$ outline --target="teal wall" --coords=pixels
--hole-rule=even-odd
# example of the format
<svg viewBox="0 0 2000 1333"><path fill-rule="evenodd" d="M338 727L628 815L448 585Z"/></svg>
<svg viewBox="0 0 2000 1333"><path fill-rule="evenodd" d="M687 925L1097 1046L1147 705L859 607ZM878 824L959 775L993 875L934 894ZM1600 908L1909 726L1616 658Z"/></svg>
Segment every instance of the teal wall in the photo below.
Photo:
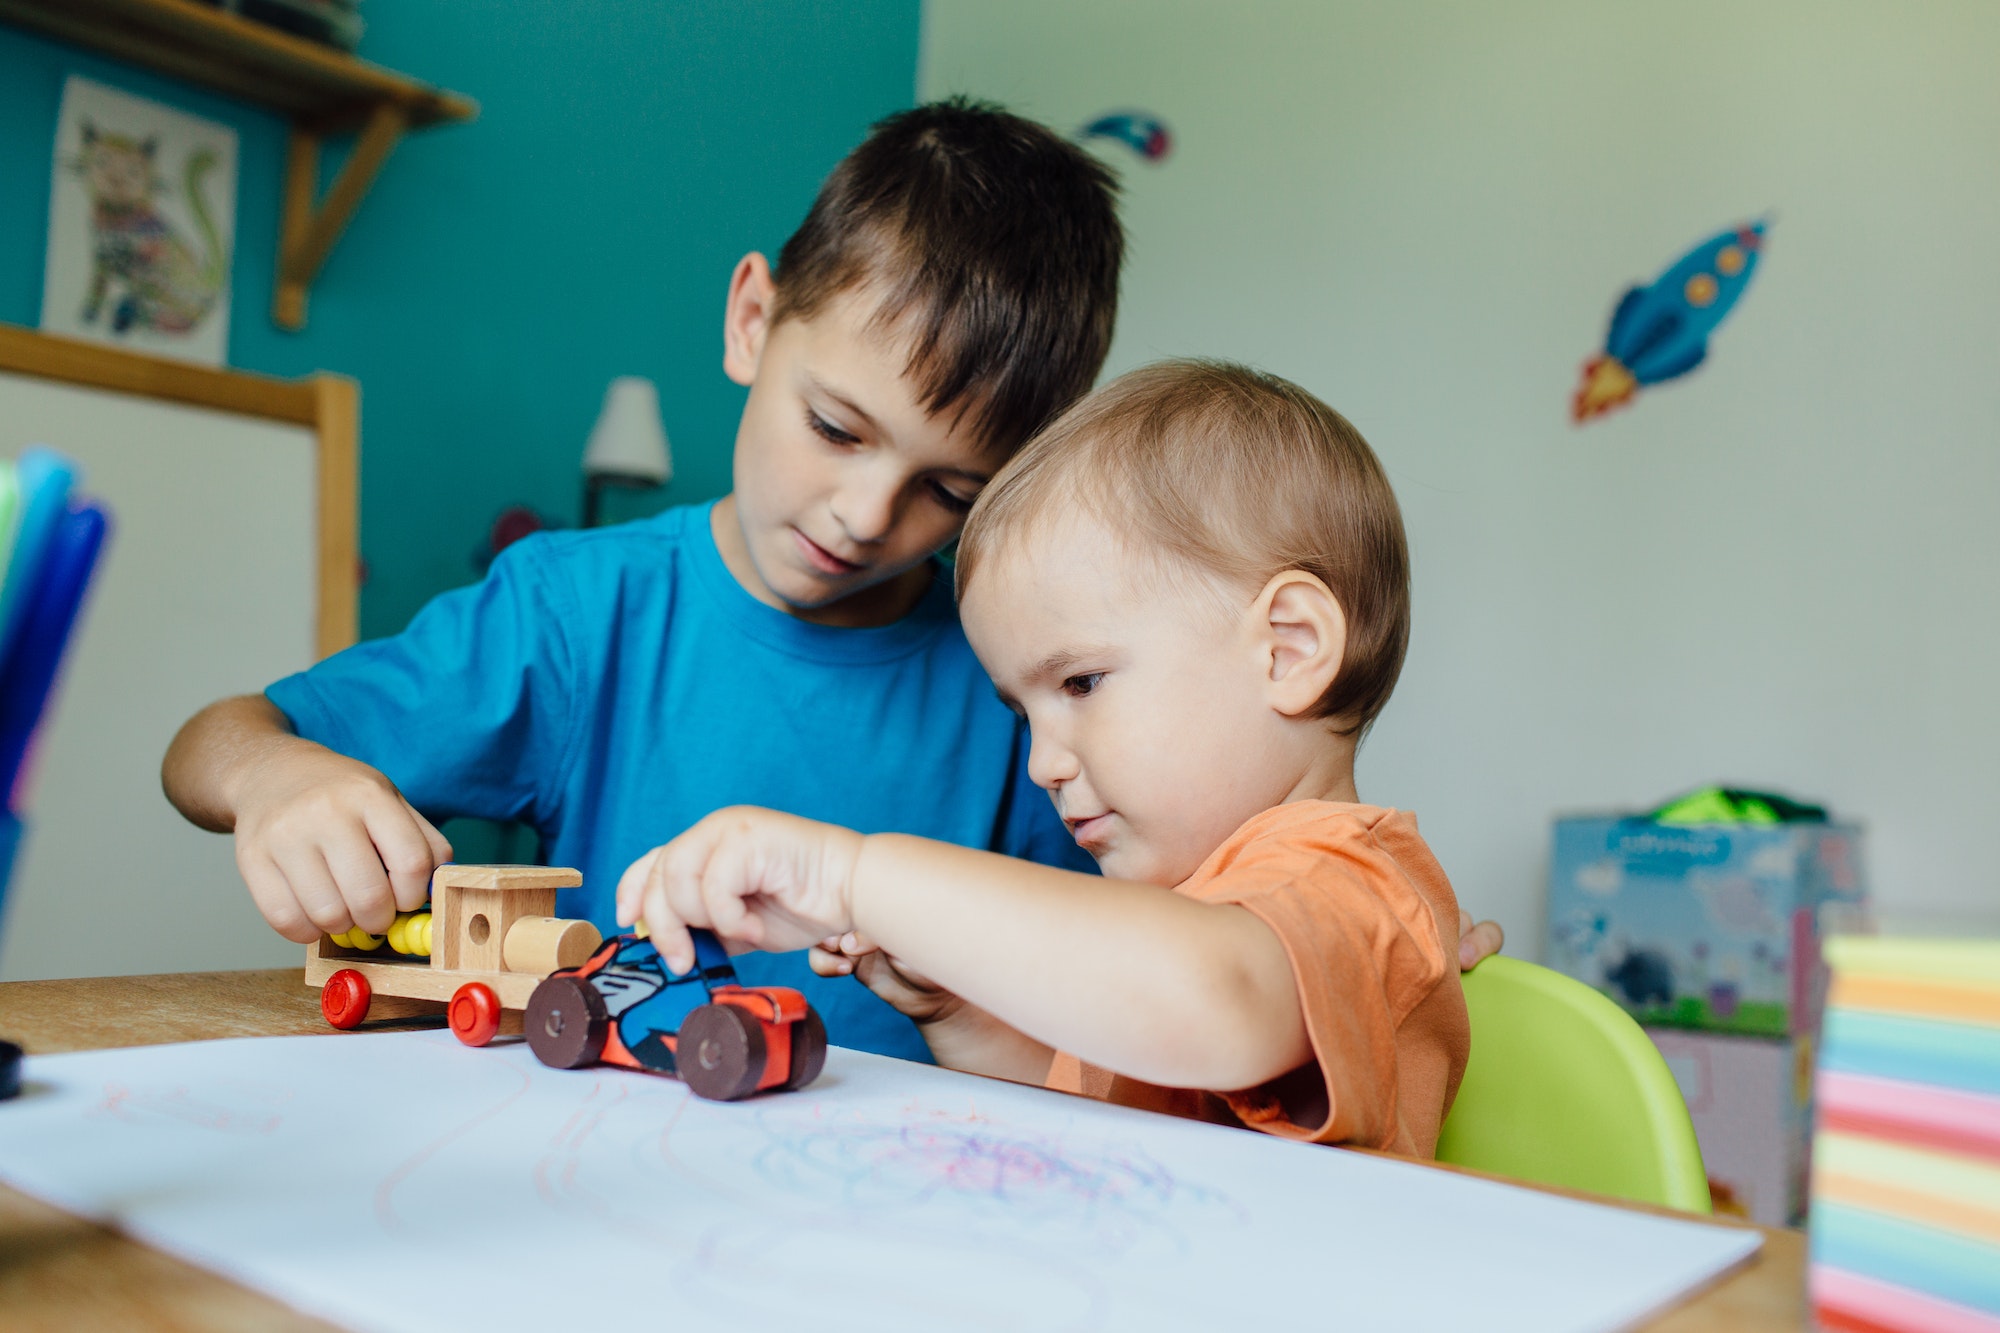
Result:
<svg viewBox="0 0 2000 1333"><path fill-rule="evenodd" d="M583 442L610 377L638 373L658 381L678 474L663 503L722 494L742 392L721 375L720 315L730 265L749 248L774 252L803 214L820 179L876 118L912 101L917 57L919 0L576 0L386 0L369 5L365 57L475 97L483 110L475 123L416 134L393 155L314 287L307 329L285 334L269 321L285 125L278 117L0 25L0 321L38 322L54 123L64 78L73 71L229 124L241 135L230 364L285 376L332 369L363 385L362 550L371 572L360 603L363 635L393 632L432 594L475 577L470 557L499 509L519 501L575 520ZM614 517L637 515L651 500L613 496Z"/></svg>

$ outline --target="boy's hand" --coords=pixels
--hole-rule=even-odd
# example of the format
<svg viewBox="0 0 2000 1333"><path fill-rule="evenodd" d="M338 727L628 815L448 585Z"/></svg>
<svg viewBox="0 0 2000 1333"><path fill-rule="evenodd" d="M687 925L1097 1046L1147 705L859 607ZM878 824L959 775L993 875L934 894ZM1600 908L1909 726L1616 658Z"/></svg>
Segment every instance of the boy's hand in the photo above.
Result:
<svg viewBox="0 0 2000 1333"><path fill-rule="evenodd" d="M933 1024L950 1018L964 1006L964 1000L886 954L864 936L851 932L827 939L812 948L808 960L814 972L822 976L851 975L903 1015L920 1024Z"/></svg>
<svg viewBox="0 0 2000 1333"><path fill-rule="evenodd" d="M1504 934L1499 924L1493 921L1474 923L1471 914L1461 908L1460 923L1459 959L1462 971L1470 971L1486 958L1500 952L1504 943Z"/></svg>
<svg viewBox="0 0 2000 1333"><path fill-rule="evenodd" d="M692 969L695 959L688 927L705 927L724 937L775 952L804 948L852 930L852 886L863 837L850 830L753 807L732 807L707 816L677 838L640 858L622 875L617 891L617 921L628 926L643 916L662 958L677 971Z"/></svg>
<svg viewBox="0 0 2000 1333"><path fill-rule="evenodd" d="M378 770L315 745L289 738L243 771L235 806L236 862L257 906L269 924L284 937L302 943L358 925L373 934L385 933L398 911L415 910L425 902L433 869L452 858L451 845Z"/></svg>

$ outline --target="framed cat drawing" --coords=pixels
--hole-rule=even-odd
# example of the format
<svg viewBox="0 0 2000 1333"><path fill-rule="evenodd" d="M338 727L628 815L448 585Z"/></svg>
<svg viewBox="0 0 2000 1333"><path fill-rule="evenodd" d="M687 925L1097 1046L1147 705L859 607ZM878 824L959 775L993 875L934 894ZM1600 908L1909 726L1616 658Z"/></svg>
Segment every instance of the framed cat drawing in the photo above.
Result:
<svg viewBox="0 0 2000 1333"><path fill-rule="evenodd" d="M141 352L218 366L227 358L238 145L235 129L72 75L66 82L56 135L41 325L45 331L122 346Z"/></svg>

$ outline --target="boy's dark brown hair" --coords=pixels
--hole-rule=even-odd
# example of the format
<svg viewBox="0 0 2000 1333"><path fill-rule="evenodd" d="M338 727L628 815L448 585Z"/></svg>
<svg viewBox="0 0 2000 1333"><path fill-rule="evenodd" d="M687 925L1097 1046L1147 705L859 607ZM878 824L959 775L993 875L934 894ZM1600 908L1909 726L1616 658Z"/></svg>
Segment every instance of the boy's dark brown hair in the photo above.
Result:
<svg viewBox="0 0 2000 1333"><path fill-rule="evenodd" d="M1379 460L1349 421L1310 393L1281 378L1225 362L1182 360L1157 363L1122 376L1071 408L1021 450L984 489L963 530L955 562L961 599L982 563L1066 514L1086 514L1166 568L1190 566L1254 591L1283 570L1300 569L1320 578L1336 596L1346 620L1346 644L1339 671L1312 714L1337 721L1345 734L1362 733L1389 701L1406 653L1410 629L1410 559L1399 507Z"/></svg>
<svg viewBox="0 0 2000 1333"><path fill-rule="evenodd" d="M1123 237L1116 213L1116 180L1102 163L1049 129L990 105L957 98L890 115L833 170L802 225L779 252L774 320L811 316L839 293L866 286L880 289L874 327L907 332L912 348L907 370L930 413L956 408L988 450L1004 456L1091 387L1108 351L1115 321Z"/></svg>

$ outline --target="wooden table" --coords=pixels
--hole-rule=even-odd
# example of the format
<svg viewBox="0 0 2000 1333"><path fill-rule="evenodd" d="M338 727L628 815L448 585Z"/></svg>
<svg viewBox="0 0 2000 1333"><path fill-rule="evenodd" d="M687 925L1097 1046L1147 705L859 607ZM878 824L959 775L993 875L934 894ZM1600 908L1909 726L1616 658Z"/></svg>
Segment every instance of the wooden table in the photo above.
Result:
<svg viewBox="0 0 2000 1333"><path fill-rule="evenodd" d="M0 1325L9 1329L102 1328L161 1330L330 1330L333 1326L298 1313L274 1300L0 1185ZM0 983L0 1033L36 1054L230 1037L332 1033L319 1013L317 991L304 986L300 969ZM1803 1329L1804 1237L1800 1232L1764 1228L1765 1247L1747 1267L1647 1327L1650 1333L1791 1333ZM1465 1312L1457 1323L1477 1327L1477 1292L1455 1293Z"/></svg>

